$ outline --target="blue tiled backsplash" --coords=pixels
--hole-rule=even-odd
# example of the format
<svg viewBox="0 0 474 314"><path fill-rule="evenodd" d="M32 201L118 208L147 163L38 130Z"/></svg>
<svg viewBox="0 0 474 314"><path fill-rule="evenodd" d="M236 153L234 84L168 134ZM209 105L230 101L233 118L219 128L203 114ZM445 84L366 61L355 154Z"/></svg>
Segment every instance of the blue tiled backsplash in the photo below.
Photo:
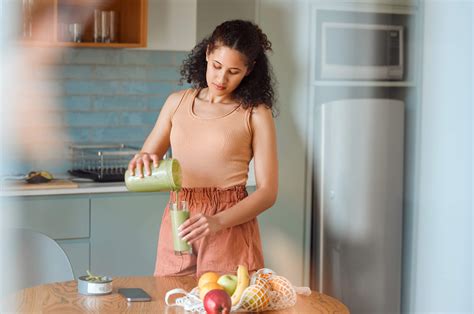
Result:
<svg viewBox="0 0 474 314"><path fill-rule="evenodd" d="M179 68L187 53L142 50L102 49L68 49L63 51L58 61L46 67L50 70L40 76L41 83L59 87L59 111L55 113L69 135L64 145L63 162L42 160L21 163L16 166L15 173L22 173L35 169L46 169L56 173L66 172L70 167L68 147L73 143L122 143L141 147L146 137L153 127L162 106L168 95L173 91L188 87L188 85L179 85Z"/></svg>

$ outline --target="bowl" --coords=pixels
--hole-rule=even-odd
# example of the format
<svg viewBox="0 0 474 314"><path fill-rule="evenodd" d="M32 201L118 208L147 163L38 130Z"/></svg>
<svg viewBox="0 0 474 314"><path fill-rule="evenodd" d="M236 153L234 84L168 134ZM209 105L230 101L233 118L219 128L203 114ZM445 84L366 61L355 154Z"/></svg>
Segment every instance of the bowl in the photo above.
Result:
<svg viewBox="0 0 474 314"><path fill-rule="evenodd" d="M86 280L87 276L80 276L77 281L78 281L78 293L85 295L104 295L112 293L112 278L107 276L103 276L101 281L94 281Z"/></svg>

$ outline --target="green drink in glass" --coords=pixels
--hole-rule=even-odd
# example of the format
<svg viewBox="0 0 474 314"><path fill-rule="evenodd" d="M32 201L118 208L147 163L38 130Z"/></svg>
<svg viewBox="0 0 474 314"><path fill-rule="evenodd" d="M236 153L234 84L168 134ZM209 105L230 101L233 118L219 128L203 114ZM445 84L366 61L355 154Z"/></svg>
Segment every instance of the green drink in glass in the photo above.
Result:
<svg viewBox="0 0 474 314"><path fill-rule="evenodd" d="M178 203L170 203L170 214L172 227L173 243L175 255L192 254L191 246L185 241L180 238L178 234L179 233L178 228L181 224L185 222L190 216L189 210L188 210L186 201L181 201L181 208L179 208Z"/></svg>

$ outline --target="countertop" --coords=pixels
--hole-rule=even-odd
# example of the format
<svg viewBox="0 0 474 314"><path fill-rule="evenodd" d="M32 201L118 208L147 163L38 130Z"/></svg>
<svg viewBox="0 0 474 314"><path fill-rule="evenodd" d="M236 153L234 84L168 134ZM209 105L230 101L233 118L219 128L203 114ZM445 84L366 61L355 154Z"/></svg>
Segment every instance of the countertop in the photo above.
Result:
<svg viewBox="0 0 474 314"><path fill-rule="evenodd" d="M3 190L2 187L7 181L0 182L0 197L9 196L34 196L57 195L95 194L104 193L119 193L128 192L124 182L117 182L103 183L95 182L91 180L73 177L69 174L65 173L53 173L53 177L57 179L71 180L80 186L77 188L63 188L28 190ZM254 165L253 158L249 165L249 170L247 183L246 187L256 187L256 181L254 173ZM17 180L23 180L21 176L11 176L10 179L13 178ZM6 176L0 179L5 180Z"/></svg>
<svg viewBox="0 0 474 314"><path fill-rule="evenodd" d="M76 182L80 186L77 188L68 188L60 189L62 188L49 189L27 190L15 190L1 191L1 196L32 196L55 195L78 194L86 194L107 193L128 192L124 182L112 182L108 183L90 182Z"/></svg>
<svg viewBox="0 0 474 314"><path fill-rule="evenodd" d="M58 195L65 195L88 194L111 193L119 193L128 192L124 182L104 182L102 183L90 181L88 182L81 179L74 179L69 177L68 179L73 179L74 183L78 183L79 187L78 188L50 189L26 190L9 190L0 192L0 196L35 196ZM256 185L254 179L250 177L247 183L247 187L252 187Z"/></svg>

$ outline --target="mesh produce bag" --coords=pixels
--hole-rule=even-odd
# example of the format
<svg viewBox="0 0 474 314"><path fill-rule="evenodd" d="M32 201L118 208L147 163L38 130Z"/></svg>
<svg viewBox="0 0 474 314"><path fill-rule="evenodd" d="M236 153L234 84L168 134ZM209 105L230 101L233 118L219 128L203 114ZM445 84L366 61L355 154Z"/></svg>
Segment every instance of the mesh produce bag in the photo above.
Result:
<svg viewBox="0 0 474 314"><path fill-rule="evenodd" d="M250 285L244 290L239 303L232 307L232 312L250 311L255 312L274 310L279 310L291 307L296 304L297 294L302 294L307 295L311 294L311 290L307 287L294 287L289 280L282 276L278 276L275 272L270 269L264 268L259 270L251 276ZM201 313L205 313L203 304L199 297L199 289L197 287L188 292L182 289L175 289L168 291L165 297L165 303L170 306L181 306L187 311ZM177 298L174 303L170 303L170 297L176 294L183 294L184 296Z"/></svg>

